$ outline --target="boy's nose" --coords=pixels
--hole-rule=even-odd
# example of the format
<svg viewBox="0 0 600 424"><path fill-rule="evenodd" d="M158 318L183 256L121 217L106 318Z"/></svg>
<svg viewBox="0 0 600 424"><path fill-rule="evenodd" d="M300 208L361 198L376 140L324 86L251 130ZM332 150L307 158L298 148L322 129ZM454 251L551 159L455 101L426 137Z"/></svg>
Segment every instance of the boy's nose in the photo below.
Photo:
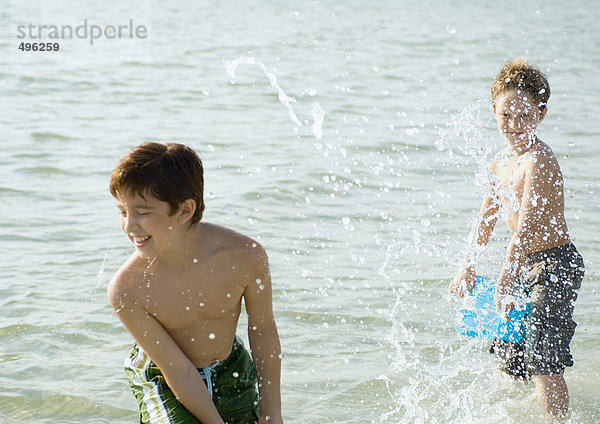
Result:
<svg viewBox="0 0 600 424"><path fill-rule="evenodd" d="M137 223L135 219L129 216L125 218L124 217L123 228L124 232L125 232L129 235L133 234L134 232L137 228Z"/></svg>

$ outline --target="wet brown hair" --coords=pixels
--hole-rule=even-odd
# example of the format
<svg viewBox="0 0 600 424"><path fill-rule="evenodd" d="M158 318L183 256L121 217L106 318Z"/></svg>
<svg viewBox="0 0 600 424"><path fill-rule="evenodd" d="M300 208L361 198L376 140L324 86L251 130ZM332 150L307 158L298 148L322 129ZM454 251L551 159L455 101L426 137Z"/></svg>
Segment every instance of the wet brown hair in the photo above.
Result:
<svg viewBox="0 0 600 424"><path fill-rule="evenodd" d="M516 58L505 63L500 70L492 84L491 90L492 100L496 100L500 96L505 93L512 91L520 91L531 96L540 110L544 109L547 105L548 100L550 96L550 86L547 78L538 67L528 62L523 58Z"/></svg>
<svg viewBox="0 0 600 424"><path fill-rule="evenodd" d="M145 142L135 147L124 157L111 173L110 182L110 192L116 199L120 194L137 195L143 197L150 195L161 201L167 202L170 206L171 215L175 213L186 199L193 199L196 203L196 210L190 222L194 224L200 221L205 207L203 196L204 183L202 162L193 149L182 144L170 143L164 144L152 142Z"/></svg>

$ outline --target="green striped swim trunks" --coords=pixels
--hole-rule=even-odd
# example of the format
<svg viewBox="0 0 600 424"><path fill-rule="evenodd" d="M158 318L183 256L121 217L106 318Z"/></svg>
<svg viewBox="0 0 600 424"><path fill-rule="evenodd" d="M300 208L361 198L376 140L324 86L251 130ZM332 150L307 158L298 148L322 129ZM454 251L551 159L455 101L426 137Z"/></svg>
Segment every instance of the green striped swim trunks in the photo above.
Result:
<svg viewBox="0 0 600 424"><path fill-rule="evenodd" d="M236 337L231 353L227 359L198 370L207 386L217 410L224 421L228 424L254 424L258 422L259 410L256 371L250 355L240 341ZM135 342L129 357L125 359L124 366L131 388L136 398L140 412L140 423L147 424L195 424L200 423L177 399L168 386L160 370L152 361L141 347Z"/></svg>

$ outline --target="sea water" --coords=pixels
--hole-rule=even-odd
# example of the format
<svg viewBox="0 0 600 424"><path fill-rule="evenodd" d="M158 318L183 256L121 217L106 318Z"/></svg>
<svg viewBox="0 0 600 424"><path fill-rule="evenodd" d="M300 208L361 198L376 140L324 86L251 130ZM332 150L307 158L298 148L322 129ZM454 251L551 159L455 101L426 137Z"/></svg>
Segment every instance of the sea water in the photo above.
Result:
<svg viewBox="0 0 600 424"><path fill-rule="evenodd" d="M274 287L274 307L284 354L282 369L282 406L286 423L551 423L535 402L534 386L498 382L486 341L461 337L454 332L454 311L446 291L467 246L466 240L479 207L485 159L502 148L491 113L489 86L504 60L523 55L548 73L552 89L548 115L538 133L554 150L565 174L566 215L573 240L586 260L587 273L574 312L578 325L572 345L575 366L565 371L571 397L571 423L590 424L600 422L600 351L598 240L599 91L597 70L600 66L598 21L600 8L594 1L561 2L362 1L158 2L151 1L75 3L62 0L49 3L9 0L1 8L0 226L0 423L133 423L138 413L121 367L132 340L113 313L104 295L109 279L133 248L119 229L116 205L108 191L108 174L128 149L145 140L183 142L197 150L205 163L206 221L225 225L259 240L269 251ZM17 25L82 25L83 20L103 28L133 23L147 27L147 37L44 39L61 44L59 52L21 51L18 36ZM497 276L508 240L507 230L499 224L491 243L478 257L478 273Z"/></svg>

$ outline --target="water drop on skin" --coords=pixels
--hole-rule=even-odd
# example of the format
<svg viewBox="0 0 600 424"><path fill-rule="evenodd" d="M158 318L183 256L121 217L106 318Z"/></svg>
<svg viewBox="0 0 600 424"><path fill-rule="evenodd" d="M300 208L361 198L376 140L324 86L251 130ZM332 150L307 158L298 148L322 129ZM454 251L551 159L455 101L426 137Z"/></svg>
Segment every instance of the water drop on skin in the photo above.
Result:
<svg viewBox="0 0 600 424"><path fill-rule="evenodd" d="M215 335L214 333L210 333L209 335L209 339L214 340L216 336Z"/></svg>
<svg viewBox="0 0 600 424"><path fill-rule="evenodd" d="M232 375L234 378L238 378L239 377L239 373L237 372L233 372Z"/></svg>

